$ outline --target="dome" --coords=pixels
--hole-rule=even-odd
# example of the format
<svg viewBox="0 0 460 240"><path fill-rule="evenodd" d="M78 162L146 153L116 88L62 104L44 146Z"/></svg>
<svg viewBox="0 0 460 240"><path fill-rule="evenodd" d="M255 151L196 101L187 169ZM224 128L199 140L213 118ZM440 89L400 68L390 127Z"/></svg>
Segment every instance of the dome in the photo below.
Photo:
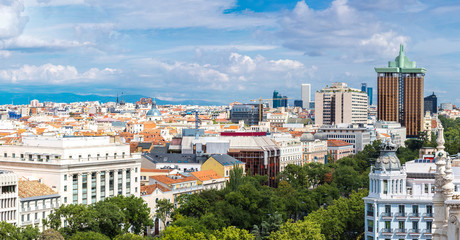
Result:
<svg viewBox="0 0 460 240"><path fill-rule="evenodd" d="M386 141L380 146L382 147L380 155L377 159L375 165L375 170L386 171L400 171L401 169L401 165L399 160L397 156L396 155L397 146L396 145L391 143L391 141Z"/></svg>
<svg viewBox="0 0 460 240"><path fill-rule="evenodd" d="M150 116L157 117L161 116L161 113L158 109L154 108L150 110L149 110L146 115L146 116Z"/></svg>
<svg viewBox="0 0 460 240"><path fill-rule="evenodd" d="M327 135L325 133L321 132L317 132L314 136L315 139L323 140L327 140Z"/></svg>
<svg viewBox="0 0 460 240"><path fill-rule="evenodd" d="M313 135L313 134L310 133L310 132L306 132L302 134L300 138L300 141L314 141L315 139Z"/></svg>

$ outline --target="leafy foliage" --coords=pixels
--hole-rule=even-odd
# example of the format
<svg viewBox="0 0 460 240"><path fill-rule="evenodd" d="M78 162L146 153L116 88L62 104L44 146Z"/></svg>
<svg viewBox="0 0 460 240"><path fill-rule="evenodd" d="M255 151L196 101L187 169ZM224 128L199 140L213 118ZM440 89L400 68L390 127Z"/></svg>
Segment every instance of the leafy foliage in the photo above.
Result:
<svg viewBox="0 0 460 240"><path fill-rule="evenodd" d="M45 224L50 227L58 231L67 238L75 236L93 236L94 234L85 232L92 232L99 233L110 238L114 237L121 234L126 233L130 230L137 234L141 234L147 226L153 226L153 222L150 217L150 209L142 199L134 196L126 197L122 196L118 196L100 201L91 205L76 204L66 205L62 205L51 214ZM62 221L65 221L65 225L62 227Z"/></svg>

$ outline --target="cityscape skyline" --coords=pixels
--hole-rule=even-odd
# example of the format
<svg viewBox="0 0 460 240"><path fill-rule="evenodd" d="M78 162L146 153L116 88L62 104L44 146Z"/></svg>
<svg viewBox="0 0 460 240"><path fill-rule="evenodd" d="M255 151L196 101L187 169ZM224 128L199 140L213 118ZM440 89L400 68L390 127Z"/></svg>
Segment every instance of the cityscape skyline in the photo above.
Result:
<svg viewBox="0 0 460 240"><path fill-rule="evenodd" d="M455 41L458 37L457 31L451 26L458 22L455 12L460 6L452 0L433 3L422 1L391 2L386 1L369 3L362 1L274 1L267 3L256 1L214 1L212 5L203 1L192 4L185 2L164 3L160 2L147 6L140 1L125 7L124 2L106 3L77 0L59 1L13 1L0 4L0 43L0 86L11 92L70 92L84 94L114 95L118 92L156 97L165 100L177 100L194 99L228 102L236 100L246 102L257 97L269 97L274 89L294 99L300 99L299 90L301 83L311 83L313 92L333 82L347 82L349 86L358 88L362 81L375 88L376 84L373 68L385 66L388 60L396 57L400 43L405 45L409 55L428 70L425 82L424 97L435 91L441 102L460 103L455 93L457 64L453 61L459 54Z"/></svg>

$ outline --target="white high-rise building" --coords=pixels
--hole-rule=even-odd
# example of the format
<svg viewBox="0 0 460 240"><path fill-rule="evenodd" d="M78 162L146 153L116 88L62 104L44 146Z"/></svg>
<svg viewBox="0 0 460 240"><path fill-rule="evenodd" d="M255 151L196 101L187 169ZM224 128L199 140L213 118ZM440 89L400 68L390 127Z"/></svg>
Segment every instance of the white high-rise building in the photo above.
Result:
<svg viewBox="0 0 460 240"><path fill-rule="evenodd" d="M141 160L140 155L135 155L130 153L129 145L110 143L110 137L23 137L21 145L0 145L0 164L4 170L14 171L20 177L30 177L37 178L61 196L61 203L66 204L75 203L90 204L111 196L122 195L131 195L140 196L140 170Z"/></svg>
<svg viewBox="0 0 460 240"><path fill-rule="evenodd" d="M304 109L309 109L311 98L311 84L301 84L301 96L302 104Z"/></svg>
<svg viewBox="0 0 460 240"><path fill-rule="evenodd" d="M357 123L366 124L368 117L368 98L367 94L357 89L349 88L346 83L337 82L332 84L332 86L324 88L315 94L315 124L320 125L330 125L344 123Z"/></svg>

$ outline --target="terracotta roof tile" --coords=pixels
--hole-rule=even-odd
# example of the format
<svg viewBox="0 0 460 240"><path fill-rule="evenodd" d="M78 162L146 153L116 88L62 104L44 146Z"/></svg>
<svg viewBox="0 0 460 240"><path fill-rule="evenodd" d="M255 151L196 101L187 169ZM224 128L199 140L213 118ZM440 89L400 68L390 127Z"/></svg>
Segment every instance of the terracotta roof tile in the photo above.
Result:
<svg viewBox="0 0 460 240"><path fill-rule="evenodd" d="M327 143L328 145L328 147L335 147L348 146L353 144L340 140L334 139L329 139Z"/></svg>
<svg viewBox="0 0 460 240"><path fill-rule="evenodd" d="M46 185L37 181L19 180L18 185L18 196L21 198L26 198L33 197L50 195L57 194L57 192L56 192Z"/></svg>
<svg viewBox="0 0 460 240"><path fill-rule="evenodd" d="M141 195L149 195L153 193L156 189L160 189L162 192L166 192L171 190L159 184L153 184L151 185L141 186Z"/></svg>
<svg viewBox="0 0 460 240"><path fill-rule="evenodd" d="M221 176L217 174L214 170L205 170L203 171L191 172L191 175L197 178L198 180L203 181L209 180L222 178Z"/></svg>

